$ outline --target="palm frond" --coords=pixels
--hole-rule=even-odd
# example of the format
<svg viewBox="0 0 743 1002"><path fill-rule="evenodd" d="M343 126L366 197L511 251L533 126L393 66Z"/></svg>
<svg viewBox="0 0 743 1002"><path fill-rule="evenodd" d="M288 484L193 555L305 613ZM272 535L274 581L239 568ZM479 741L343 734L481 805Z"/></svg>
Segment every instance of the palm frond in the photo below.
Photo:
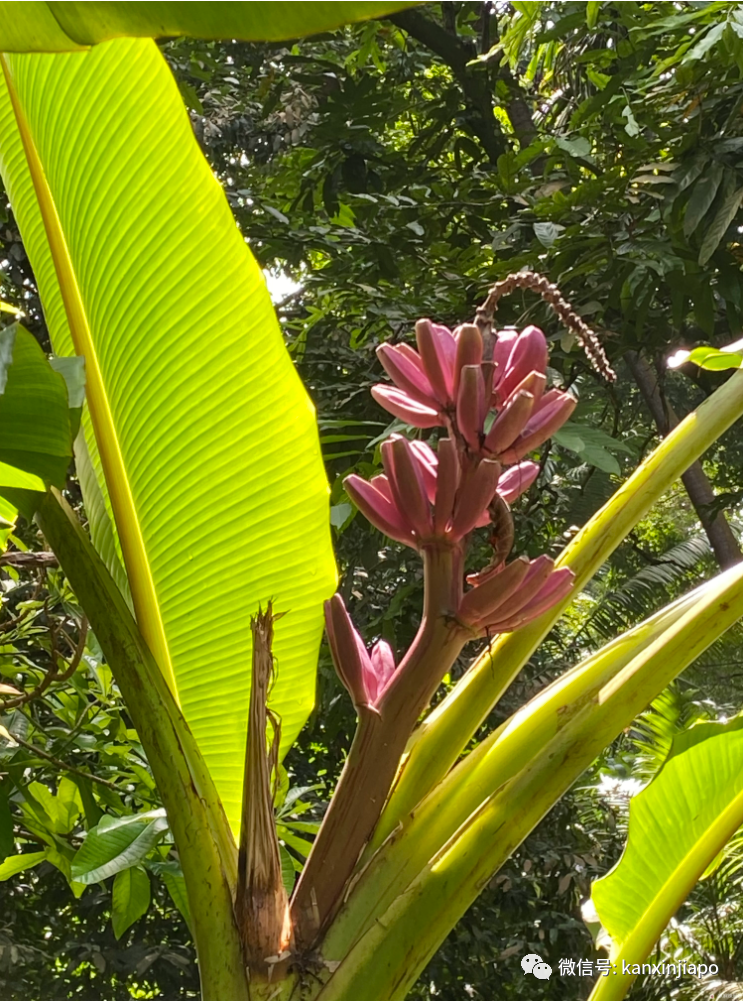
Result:
<svg viewBox="0 0 743 1002"><path fill-rule="evenodd" d="M594 586L600 593L595 599L596 604L580 632L586 633L595 640L608 640L650 615L700 581L710 562L710 548L706 536L701 533L673 546L658 558L649 558L652 562L616 585L612 584L618 575L609 571L595 579Z"/></svg>

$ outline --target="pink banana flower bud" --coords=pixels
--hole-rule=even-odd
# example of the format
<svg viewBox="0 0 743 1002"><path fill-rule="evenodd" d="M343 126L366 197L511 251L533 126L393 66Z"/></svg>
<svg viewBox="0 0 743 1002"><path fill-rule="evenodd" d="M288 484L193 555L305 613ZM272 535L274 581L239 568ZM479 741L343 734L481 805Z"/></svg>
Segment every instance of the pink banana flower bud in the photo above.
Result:
<svg viewBox="0 0 743 1002"><path fill-rule="evenodd" d="M391 646L385 640L380 640L371 648L370 659L373 673L369 678L368 688L374 702L378 702L396 670L395 658Z"/></svg>
<svg viewBox="0 0 743 1002"><path fill-rule="evenodd" d="M425 442L415 440L408 443L416 458L423 478L426 495L433 508L433 525L434 535L447 535L454 541L460 539L474 528L487 525L490 521L488 506L499 488L501 468L499 463L483 459L468 476L466 483L462 482L456 445L450 438L439 439L437 455Z"/></svg>
<svg viewBox="0 0 743 1002"><path fill-rule="evenodd" d="M398 510L406 519L408 524L419 539L425 539L431 536L433 531L432 515L420 462L409 441L397 435L381 444L381 451L383 463L389 480L391 492Z"/></svg>
<svg viewBox="0 0 743 1002"><path fill-rule="evenodd" d="M453 398L457 400L461 370L465 365L480 365L482 361L484 348L482 336L478 327L473 324L463 324L454 331L456 346L456 355L454 369Z"/></svg>
<svg viewBox="0 0 743 1002"><path fill-rule="evenodd" d="M518 338L520 332L515 328L506 328L496 333L496 339L493 351L493 360L497 366L496 383L502 379L506 369L507 364L515 343Z"/></svg>
<svg viewBox="0 0 743 1002"><path fill-rule="evenodd" d="M455 442L451 438L440 439L438 446L438 461L436 491L434 502L434 530L437 535L444 535L449 528L453 514L456 496L461 474L456 446Z"/></svg>
<svg viewBox="0 0 743 1002"><path fill-rule="evenodd" d="M543 443L566 422L576 407L577 402L570 394L557 390L552 390L543 396L537 409L532 414L521 433L512 446L500 455L501 462L508 465L518 462L527 453Z"/></svg>
<svg viewBox="0 0 743 1002"><path fill-rule="evenodd" d="M520 584L505 601L500 604L497 610L497 621L507 621L523 609L539 592L547 581L554 568L554 561L546 555L542 555L531 561L527 572Z"/></svg>
<svg viewBox="0 0 743 1002"><path fill-rule="evenodd" d="M435 453L427 443L420 440L413 440L408 443L414 454L423 479L426 495L430 503L434 504L436 495L438 459ZM393 439L402 436L393 435Z"/></svg>
<svg viewBox="0 0 743 1002"><path fill-rule="evenodd" d="M497 491L506 503L510 504L526 491L535 482L540 470L539 464L531 461L524 461L508 469L500 478Z"/></svg>
<svg viewBox="0 0 743 1002"><path fill-rule="evenodd" d="M573 572L568 568L554 569L554 560L544 555L531 562L524 557L518 558L510 564L490 569L478 575L469 575L468 581L475 584L474 588L464 595L458 615L459 620L477 630L488 630L498 633L509 632L531 621L561 600L570 592L574 578Z"/></svg>
<svg viewBox="0 0 743 1002"><path fill-rule="evenodd" d="M439 406L431 383L423 370L421 358L411 349L406 345L393 346L386 344L381 344L377 349L377 355L386 372L397 386L413 399L419 403L438 412Z"/></svg>
<svg viewBox="0 0 743 1002"><path fill-rule="evenodd" d="M370 522L391 538L417 549L436 538L455 544L475 528L489 524L490 516L488 509L499 487L501 464L495 460L483 459L470 467L464 480L455 441L448 438L440 439L437 454L425 442L409 441L400 435L394 435L380 446L386 474L374 476L369 483L353 473L344 482L348 495ZM518 480L512 475L508 479L509 491L518 493Z"/></svg>
<svg viewBox="0 0 743 1002"><path fill-rule="evenodd" d="M523 390L517 390L509 399L503 408L498 414L484 441L484 448L488 453L498 456L512 445L523 431L532 412L535 401L533 394Z"/></svg>
<svg viewBox="0 0 743 1002"><path fill-rule="evenodd" d="M505 617L487 625L491 631L499 633L511 632L533 621L568 596L573 586L574 574L570 568L564 567L553 571L536 595L507 620Z"/></svg>
<svg viewBox="0 0 743 1002"><path fill-rule="evenodd" d="M395 384L395 388L378 385L371 390L378 403L396 416L417 427L426 428L445 424L445 411L453 406L454 376L457 351L457 343L449 328L434 324L429 320L420 320L416 325L418 352L406 344L392 345L384 344L378 347L377 354L385 370Z"/></svg>
<svg viewBox="0 0 743 1002"><path fill-rule="evenodd" d="M533 371L544 374L546 370L548 358L548 347L543 332L534 326L528 326L513 339L509 339L500 350L497 341L494 350L494 360L498 366L495 389L495 404L501 406L522 381ZM507 361L503 362L506 346L510 342L512 346Z"/></svg>
<svg viewBox="0 0 743 1002"><path fill-rule="evenodd" d="M382 407L408 423L420 428L426 428L447 424L447 416L454 408L459 390L460 372L465 365L481 365L483 353L483 340L478 328L472 324L462 324L454 334L447 328L424 319L416 323L417 352L407 344L382 345L376 350L381 362L396 387L378 385L372 388L372 395Z"/></svg>
<svg viewBox="0 0 743 1002"><path fill-rule="evenodd" d="M401 390L382 384L377 384L371 388L372 397L386 410L407 423L422 429L435 427L444 423L441 414L436 410L424 403L420 402Z"/></svg>
<svg viewBox="0 0 743 1002"><path fill-rule="evenodd" d="M324 604L326 630L333 660L339 677L349 692L356 708L364 707L374 710L396 669L394 655L387 641L378 641L369 655L361 638L353 625L340 595L336 594Z"/></svg>
<svg viewBox="0 0 743 1002"><path fill-rule="evenodd" d="M437 400L443 408L451 406L453 401L454 367L457 350L457 345L453 335L446 327L435 325L427 318L416 322L416 339L423 368L433 388Z"/></svg>
<svg viewBox="0 0 743 1002"><path fill-rule="evenodd" d="M452 538L459 539L466 535L481 522L483 515L487 515L487 508L495 495L501 471L500 463L485 459L480 461L467 478L460 483L455 502L451 527Z"/></svg>
<svg viewBox="0 0 743 1002"><path fill-rule="evenodd" d="M388 478L385 474L379 474L372 477L369 483L374 488L389 502L394 505L395 504Z"/></svg>
<svg viewBox="0 0 743 1002"><path fill-rule="evenodd" d="M534 397L534 407L537 408L544 392L546 385L546 376L538 371L533 370L518 384L505 401L505 405L517 394L521 391L525 391L531 393Z"/></svg>
<svg viewBox="0 0 743 1002"><path fill-rule="evenodd" d="M438 486L438 458L431 448L424 442L410 442L402 436L394 435L382 444L381 451L386 474L374 477L369 483L354 473L345 479L344 485L350 498L370 522L391 538L415 548L434 536L432 507L435 503Z"/></svg>
<svg viewBox="0 0 743 1002"><path fill-rule="evenodd" d="M477 628L484 624L486 619L494 616L500 605L504 603L521 583L529 570L529 559L523 556L517 558L509 564L498 567L475 587L464 595L458 611L457 617L462 623Z"/></svg>
<svg viewBox="0 0 743 1002"><path fill-rule="evenodd" d="M489 401L485 395L486 386L482 366L478 365L466 365L461 369L456 411L457 426L460 433L470 448L474 451L479 451L484 419L488 409Z"/></svg>
<svg viewBox="0 0 743 1002"><path fill-rule="evenodd" d="M416 541L411 527L393 499L387 477L375 477L371 483L355 474L351 474L344 482L346 492L357 507L373 525L392 539L412 547L416 547Z"/></svg>

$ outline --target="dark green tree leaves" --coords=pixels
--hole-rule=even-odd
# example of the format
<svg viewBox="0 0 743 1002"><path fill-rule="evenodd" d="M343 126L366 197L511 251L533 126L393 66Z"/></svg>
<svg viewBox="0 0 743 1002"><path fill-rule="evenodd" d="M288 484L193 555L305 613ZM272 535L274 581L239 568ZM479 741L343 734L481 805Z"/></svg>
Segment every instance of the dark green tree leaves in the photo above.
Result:
<svg viewBox="0 0 743 1002"><path fill-rule="evenodd" d="M163 837L168 827L164 809L159 809L142 814L117 817L105 815L96 827L89 831L83 844L72 862L72 878L80 883L89 884L100 881L140 863Z"/></svg>

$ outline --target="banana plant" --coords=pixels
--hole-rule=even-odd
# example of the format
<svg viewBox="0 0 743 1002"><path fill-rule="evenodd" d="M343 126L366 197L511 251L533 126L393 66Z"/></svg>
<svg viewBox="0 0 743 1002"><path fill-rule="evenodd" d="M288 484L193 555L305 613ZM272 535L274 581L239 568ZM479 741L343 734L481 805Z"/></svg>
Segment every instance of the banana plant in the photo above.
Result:
<svg viewBox="0 0 743 1002"><path fill-rule="evenodd" d="M546 280L519 274L497 285L474 319L452 331L424 319L416 326L416 344L380 348L380 359L392 382L374 390L379 404L430 439L395 436L383 445L384 476L347 482L348 494L374 525L420 554L425 570L425 605L416 639L400 659L382 642L368 651L336 595L326 491L313 410L290 362L258 268L198 147L170 72L152 40L122 35L200 33L212 37L285 37L392 10L390 4L274 4L268 29L263 4L215 5L37 4L35 22L3 20L0 99L0 169L37 279L56 358L47 360L18 325L0 341L0 497L37 522L61 563L121 689L155 777L181 861L204 998L403 999L428 959L479 890L596 755L687 665L743 614L743 569L735 568L703 585L561 676L462 759L473 734L572 599L673 481L743 414L743 372L734 376L671 434L557 558L508 561L514 534L509 505L539 473L529 456L568 418L574 403L568 393L546 386L547 346L541 331L493 332L498 297L521 284L535 289L570 323L605 379L613 375L592 334ZM328 640L339 675L357 708L358 729L341 779L296 888L286 893L271 798L272 777L311 709L324 603ZM450 694L418 723L465 643L497 635ZM91 855L102 833L125 848L131 836L156 839L160 815L112 831L105 822L79 852ZM494 557L464 583L463 558L473 530L489 525ZM85 501L86 529L63 496L72 456ZM214 598L207 614L194 590L206 564ZM79 857L70 866L71 881L101 877ZM31 853L5 863L1 876L40 861ZM85 368L85 404L80 414L81 366Z"/></svg>
<svg viewBox="0 0 743 1002"><path fill-rule="evenodd" d="M623 998L636 977L645 972L642 966L671 920L697 882L713 870L730 839L743 826L743 788L740 771L742 718L738 717L731 721L698 723L675 737L662 767L648 786L631 799L628 840L618 865L592 885L591 897L610 943L611 974L598 979L590 998L594 1000ZM718 348L705 345L690 350L680 349L667 359L671 369L690 363L707 370L719 372L743 367L742 341Z"/></svg>

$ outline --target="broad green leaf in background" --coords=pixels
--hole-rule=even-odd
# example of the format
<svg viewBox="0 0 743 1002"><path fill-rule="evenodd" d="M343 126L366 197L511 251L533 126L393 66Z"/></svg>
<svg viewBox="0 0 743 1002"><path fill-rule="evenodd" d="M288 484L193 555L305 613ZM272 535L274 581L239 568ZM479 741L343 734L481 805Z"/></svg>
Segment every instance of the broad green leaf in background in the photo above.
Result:
<svg viewBox="0 0 743 1002"><path fill-rule="evenodd" d="M189 927L191 927L191 919L185 879L180 862L176 860L168 860L164 862L150 862L146 865L154 873L162 878L173 902Z"/></svg>
<svg viewBox="0 0 743 1002"><path fill-rule="evenodd" d="M163 808L141 814L118 817L107 815L102 818L98 825L87 833L85 840L72 861L71 874L73 879L84 884L95 883L140 863L163 836L169 826Z"/></svg>
<svg viewBox="0 0 743 1002"><path fill-rule="evenodd" d="M8 856L14 852L15 845L14 824L10 808L9 795L9 782L4 784L0 781L0 864Z"/></svg>
<svg viewBox="0 0 743 1002"><path fill-rule="evenodd" d="M709 164L705 172L696 182L693 188L685 211L683 227L684 236L689 239L712 204L722 181L724 169L720 163L714 162Z"/></svg>
<svg viewBox="0 0 743 1002"><path fill-rule="evenodd" d="M67 388L69 408L73 410L81 409L85 399L85 372L84 359L81 355L72 357L51 357L48 362L52 369L62 375L65 381Z"/></svg>
<svg viewBox="0 0 743 1002"><path fill-rule="evenodd" d="M14 529L17 513L16 508L4 498L0 497L0 553L2 553L7 546L8 541ZM2 475L2 469L0 466L0 478Z"/></svg>
<svg viewBox="0 0 743 1002"><path fill-rule="evenodd" d="M700 249L698 260L700 265L705 265L709 260L719 245L737 213L743 197L743 187L737 187L733 178L726 185L724 195L721 199L720 204L714 217L704 236Z"/></svg>
<svg viewBox="0 0 743 1002"><path fill-rule="evenodd" d="M734 368L740 368L743 363L743 355L737 352L718 349L706 346L701 346L692 350L685 360L694 363L702 368L714 371L722 371Z"/></svg>
<svg viewBox="0 0 743 1002"><path fill-rule="evenodd" d="M664 929L712 861L743 822L743 716L726 723L701 723L676 736L668 757L655 779L631 801L627 844L619 862L610 873L593 884L592 897L601 920L612 940L612 961L619 967L616 976L599 979L591 999L622 999L634 976L622 973L623 964L642 964L654 946Z"/></svg>
<svg viewBox="0 0 743 1002"><path fill-rule="evenodd" d="M72 830L82 810L82 802L77 784L68 777L64 777L60 780L57 793L53 794L43 783L31 782L25 791L27 805L33 815L52 832L65 835Z"/></svg>
<svg viewBox="0 0 743 1002"><path fill-rule="evenodd" d="M702 173L707 163L707 161L703 154L698 153L688 158L674 170L672 177L676 185L679 192L683 191Z"/></svg>
<svg viewBox="0 0 743 1002"><path fill-rule="evenodd" d="M569 153L571 156L584 158L590 156L591 152L591 143L587 138L580 136L573 139L556 138L555 143L557 147ZM560 232L564 231L564 227L560 227Z"/></svg>
<svg viewBox="0 0 743 1002"><path fill-rule="evenodd" d="M37 852L25 853L17 855L8 856L0 866L0 881L6 880L29 868L32 868L47 858L47 850Z"/></svg>
<svg viewBox="0 0 743 1002"><path fill-rule="evenodd" d="M700 59L706 55L709 50L719 43L726 28L726 23L721 23L711 26L701 38L686 54L682 62L684 63L694 61Z"/></svg>
<svg viewBox="0 0 743 1002"><path fill-rule="evenodd" d="M112 896L112 921L115 938L120 939L124 932L146 912L149 906L151 897L150 879L145 869L139 864L117 873L113 883Z"/></svg>
<svg viewBox="0 0 743 1002"><path fill-rule="evenodd" d="M0 485L20 486L19 482L6 484L9 466L59 487L64 486L68 467L72 457L72 443L67 391L64 378L52 369L41 348L33 336L17 323L0 331L0 464Z"/></svg>
<svg viewBox="0 0 743 1002"><path fill-rule="evenodd" d="M560 224L551 222L538 222L533 224L533 228L535 235L542 245L547 248L551 248L555 242L564 231L565 227Z"/></svg>
<svg viewBox="0 0 743 1002"><path fill-rule="evenodd" d="M85 892L87 885L72 878L71 865L75 857L75 853L71 846L65 844L60 840L54 840L47 850L46 859L64 875L75 897L78 898Z"/></svg>
<svg viewBox="0 0 743 1002"><path fill-rule="evenodd" d="M585 462L605 472L619 475L621 471L619 464L613 453L619 452L633 454L633 449L624 442L614 438L600 429L574 422L568 422L552 436L553 442L575 453Z"/></svg>
<svg viewBox="0 0 743 1002"><path fill-rule="evenodd" d="M328 30L346 23L382 16L417 4L385 2L293 2L215 2L207 3L141 2L52 2L0 3L0 51L16 52L67 51L124 36L145 37L170 37L184 35L206 39L283 40Z"/></svg>
<svg viewBox="0 0 743 1002"><path fill-rule="evenodd" d="M78 436L82 415L82 410L85 399L85 365L83 356L61 357L54 356L49 359L49 364L54 371L62 375L65 381L68 395L68 404L70 411L70 423L73 436Z"/></svg>
<svg viewBox="0 0 743 1002"><path fill-rule="evenodd" d="M282 719L282 751L291 745L312 707L323 600L333 592L335 576L328 517L328 493L312 406L285 349L262 275L233 219L222 190L199 149L172 75L153 41L118 40L76 54L5 56L8 86L0 86L0 169L38 282L55 353L85 356L87 401L76 456L93 540L120 583L117 549L123 554L138 624L184 712L212 774L234 828L239 821L251 659L250 615L272 598L277 612L286 613L276 624L275 643L278 671L270 706Z"/></svg>
<svg viewBox="0 0 743 1002"><path fill-rule="evenodd" d="M291 896L296 880L296 869L291 855L286 848L280 845L280 854L282 879L287 895Z"/></svg>
<svg viewBox="0 0 743 1002"><path fill-rule="evenodd" d="M101 818L103 813L93 794L93 782L86 776L76 775L75 780L78 790L85 822L85 827L89 829L95 826ZM90 655L84 655L84 660L90 668L92 674L99 678L102 672L111 671L102 666L96 668L91 665Z"/></svg>

